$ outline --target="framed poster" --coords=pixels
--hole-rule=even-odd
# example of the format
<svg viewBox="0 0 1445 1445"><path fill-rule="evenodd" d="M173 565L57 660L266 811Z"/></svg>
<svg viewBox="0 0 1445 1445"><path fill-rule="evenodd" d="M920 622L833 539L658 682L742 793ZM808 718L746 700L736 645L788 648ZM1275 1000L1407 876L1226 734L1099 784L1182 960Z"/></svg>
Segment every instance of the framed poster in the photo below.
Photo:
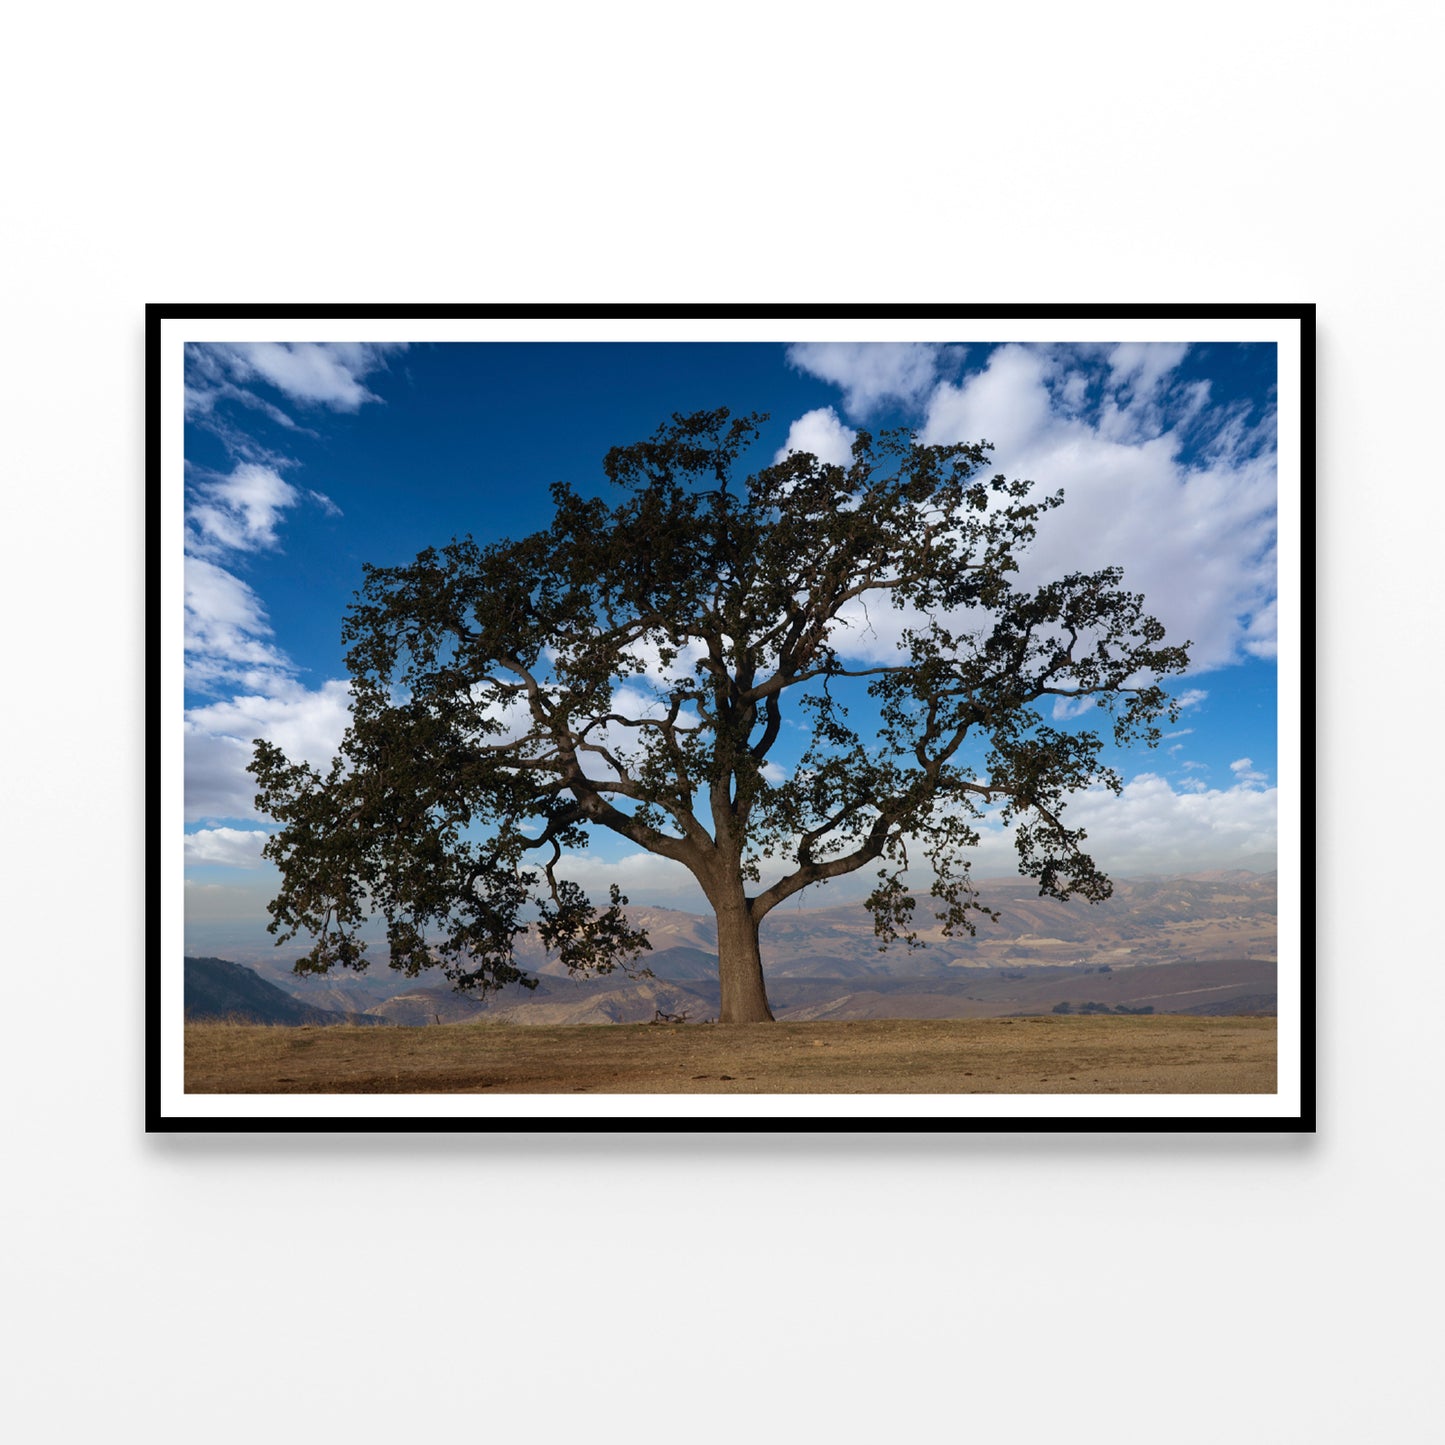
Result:
<svg viewBox="0 0 1445 1445"><path fill-rule="evenodd" d="M203 306L148 307L148 454L152 548L148 1130L1313 1130L1314 1120L1311 761L1313 306Z"/></svg>

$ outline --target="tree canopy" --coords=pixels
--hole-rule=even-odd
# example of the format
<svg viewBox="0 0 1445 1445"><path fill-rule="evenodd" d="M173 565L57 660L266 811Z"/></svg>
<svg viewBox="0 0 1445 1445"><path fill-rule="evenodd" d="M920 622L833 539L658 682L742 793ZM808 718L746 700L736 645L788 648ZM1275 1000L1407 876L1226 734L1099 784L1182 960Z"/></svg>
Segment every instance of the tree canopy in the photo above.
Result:
<svg viewBox="0 0 1445 1445"><path fill-rule="evenodd" d="M481 544L464 536L398 567L369 567L343 627L354 698L352 726L325 772L256 740L257 808L281 824L264 849L283 877L269 927L284 942L302 932L314 940L298 971L365 966L364 922L384 918L391 965L412 974L437 965L460 988L529 983L514 947L529 929L574 972L627 968L648 946L615 886L599 906L566 873L566 861L600 828L690 870L717 916L723 1023L769 1019L757 928L771 909L808 886L874 866L876 882L867 901L880 942L916 941L913 866L927 862L930 904L948 934L971 930L981 909L966 861L986 808L1014 827L1020 870L1053 897L1107 898L1111 886L1063 815L1068 795L1098 782L1120 790L1099 731L1053 727L1041 711L1056 698L1098 700L1117 744L1158 741L1157 719L1173 713L1161 680L1188 662L1115 568L1071 573L1037 587L1018 584L1019 557L1063 493L1036 495L1032 483L989 474L989 444L920 445L908 432L857 433L846 467L801 452L739 476L763 418L717 411L675 416L649 439L607 453L611 494L594 498L557 483L551 526L525 538ZM871 606L902 620L896 656L876 661L856 647L856 627ZM788 720L808 739L787 771L770 762ZM868 694L866 736L849 717L850 688Z"/></svg>

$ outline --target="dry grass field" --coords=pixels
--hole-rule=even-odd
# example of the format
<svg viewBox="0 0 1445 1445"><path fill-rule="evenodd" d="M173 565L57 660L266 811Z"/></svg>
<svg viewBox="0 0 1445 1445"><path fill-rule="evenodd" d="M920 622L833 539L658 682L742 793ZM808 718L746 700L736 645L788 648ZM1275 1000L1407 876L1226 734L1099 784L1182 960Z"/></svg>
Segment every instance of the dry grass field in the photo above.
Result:
<svg viewBox="0 0 1445 1445"><path fill-rule="evenodd" d="M438 1093L631 1094L729 1093L758 1094L1273 1093L1276 1088L1276 1021L1272 1018L1188 1017L1163 1015L785 1023L723 1027L695 1026L529 1027L477 1024L409 1028L275 1027L222 1023L188 1023L185 1036L186 1093L434 1094Z"/></svg>

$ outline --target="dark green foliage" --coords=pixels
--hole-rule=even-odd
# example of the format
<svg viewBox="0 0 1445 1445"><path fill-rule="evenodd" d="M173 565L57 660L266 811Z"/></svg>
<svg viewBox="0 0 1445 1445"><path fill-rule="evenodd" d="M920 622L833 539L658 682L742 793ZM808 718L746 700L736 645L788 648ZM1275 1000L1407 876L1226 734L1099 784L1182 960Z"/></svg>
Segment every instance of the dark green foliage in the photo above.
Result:
<svg viewBox="0 0 1445 1445"><path fill-rule="evenodd" d="M284 877L270 927L284 939L307 932L316 944L298 969L365 966L358 926L373 912L385 918L392 965L412 973L437 963L461 988L523 982L513 943L530 926L576 972L612 970L647 948L616 891L600 910L558 868L599 827L691 869L716 910L752 923L805 887L877 864L871 907L880 944L916 940L909 849L930 864L932 911L950 934L971 930L980 910L965 860L985 807L1016 823L1021 869L1049 896L1104 899L1111 887L1061 816L1068 795L1095 782L1122 786L1100 762L1101 735L1049 727L1039 709L1057 698L1097 698L1119 742L1153 741L1170 704L1158 682L1186 664L1115 570L1072 574L1034 590L1016 586L1017 557L1063 494L1032 498L1030 483L986 475L988 445L920 446L906 433L858 434L847 468L798 453L739 480L736 465L761 421L720 411L676 417L648 441L612 450L604 463L618 500L589 499L558 483L552 526L524 539L483 545L464 537L397 568L370 567L345 624L355 715L338 759L325 775L257 740L258 808L282 824L265 849ZM839 651L841 613L891 601L915 618L894 661L849 667ZM764 773L787 716L810 736L801 763L781 782ZM865 678L880 718L866 739L854 730L836 682ZM753 895L765 857L786 866L782 878Z"/></svg>

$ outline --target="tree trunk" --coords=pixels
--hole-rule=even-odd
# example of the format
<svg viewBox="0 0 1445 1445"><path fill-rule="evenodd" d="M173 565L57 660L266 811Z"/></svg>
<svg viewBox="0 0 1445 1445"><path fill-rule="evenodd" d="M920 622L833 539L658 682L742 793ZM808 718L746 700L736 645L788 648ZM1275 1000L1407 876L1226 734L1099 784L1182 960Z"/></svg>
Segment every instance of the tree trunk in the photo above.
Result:
<svg viewBox="0 0 1445 1445"><path fill-rule="evenodd" d="M718 936L719 975L721 990L720 1024L774 1021L766 996L760 955L758 922L752 915L746 899L716 909Z"/></svg>

